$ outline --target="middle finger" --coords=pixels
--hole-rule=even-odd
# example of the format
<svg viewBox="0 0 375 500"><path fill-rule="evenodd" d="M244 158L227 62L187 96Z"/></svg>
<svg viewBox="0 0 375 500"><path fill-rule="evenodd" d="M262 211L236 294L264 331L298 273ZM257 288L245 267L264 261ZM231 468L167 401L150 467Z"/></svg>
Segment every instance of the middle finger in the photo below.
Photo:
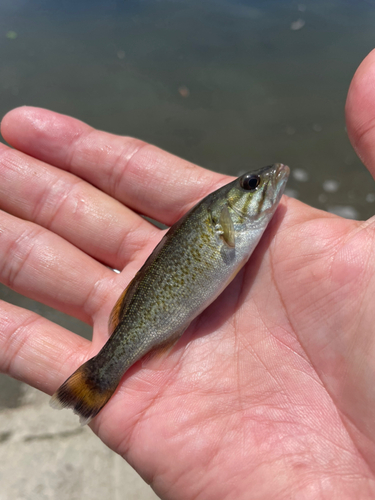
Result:
<svg viewBox="0 0 375 500"><path fill-rule="evenodd" d="M34 222L59 235L96 259L112 268L121 269L137 255L138 251L147 246L151 240L160 238L159 230L140 216L103 192L72 174L61 170L4 145L0 144L0 209L23 219Z"/></svg>

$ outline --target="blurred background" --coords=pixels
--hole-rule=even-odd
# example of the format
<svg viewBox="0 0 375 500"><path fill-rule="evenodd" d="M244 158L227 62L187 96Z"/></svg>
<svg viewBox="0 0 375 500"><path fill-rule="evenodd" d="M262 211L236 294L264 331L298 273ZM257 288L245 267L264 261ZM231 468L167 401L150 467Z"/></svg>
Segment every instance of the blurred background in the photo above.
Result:
<svg viewBox="0 0 375 500"><path fill-rule="evenodd" d="M288 164L293 169L286 193L318 208L350 218L369 218L375 210L375 187L372 179L352 149L345 130L344 108L347 91L354 71L375 44L375 0L85 0L0 0L0 115L19 105L40 106L76 117L97 128L118 134L135 136L212 170L237 175L249 169L280 161ZM41 399L21 384L0 374L0 448L14 445L15 438L1 438L11 431L1 429L11 412L35 407ZM20 296L1 285L0 298L33 310L88 338L92 332L88 326ZM65 498L41 476L37 494L34 482L25 493L15 492L21 498ZM13 451L20 468L26 461L20 443ZM0 470L1 487L11 480ZM78 482L74 487L79 499L83 491ZM0 500L9 498L0 491ZM70 466L75 467L74 454L71 459ZM105 488L110 479L103 477ZM71 490L66 497L75 499Z"/></svg>

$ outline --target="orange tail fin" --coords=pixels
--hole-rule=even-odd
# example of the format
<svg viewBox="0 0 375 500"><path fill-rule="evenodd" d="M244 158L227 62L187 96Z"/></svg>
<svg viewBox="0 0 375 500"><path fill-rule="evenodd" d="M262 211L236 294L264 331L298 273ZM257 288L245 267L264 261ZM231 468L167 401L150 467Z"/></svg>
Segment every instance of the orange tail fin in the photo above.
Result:
<svg viewBox="0 0 375 500"><path fill-rule="evenodd" d="M95 375L95 357L85 363L74 372L59 388L53 395L50 401L50 406L55 409L72 408L74 413L79 414L81 426L89 423L91 419L95 417L108 401L117 387L103 387L98 383L98 379Z"/></svg>

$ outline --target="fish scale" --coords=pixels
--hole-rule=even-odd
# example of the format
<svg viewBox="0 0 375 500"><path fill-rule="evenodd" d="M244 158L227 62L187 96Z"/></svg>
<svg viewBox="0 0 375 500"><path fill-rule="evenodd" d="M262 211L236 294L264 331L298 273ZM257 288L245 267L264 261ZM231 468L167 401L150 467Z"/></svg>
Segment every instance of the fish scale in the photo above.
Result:
<svg viewBox="0 0 375 500"><path fill-rule="evenodd" d="M111 314L109 328L111 336L100 352L77 369L60 387L51 399L51 405L58 408L71 407L80 417L82 423L86 423L98 413L109 400L128 368L150 351L161 350L177 341L193 319L203 311L225 288L248 260L272 217L282 196L289 173L289 168L281 164L276 164L246 174L208 195L172 226L128 286L116 303Z"/></svg>

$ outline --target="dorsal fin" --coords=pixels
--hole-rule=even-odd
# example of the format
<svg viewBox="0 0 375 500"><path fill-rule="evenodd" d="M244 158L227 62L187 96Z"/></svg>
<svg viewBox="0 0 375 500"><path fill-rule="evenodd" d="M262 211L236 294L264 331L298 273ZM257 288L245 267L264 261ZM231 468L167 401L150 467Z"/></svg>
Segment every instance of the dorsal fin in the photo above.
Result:
<svg viewBox="0 0 375 500"><path fill-rule="evenodd" d="M132 281L131 281L125 289L117 300L111 312L109 319L108 326L108 330L109 336L111 336L118 325L121 319L123 310L124 310L124 300Z"/></svg>

